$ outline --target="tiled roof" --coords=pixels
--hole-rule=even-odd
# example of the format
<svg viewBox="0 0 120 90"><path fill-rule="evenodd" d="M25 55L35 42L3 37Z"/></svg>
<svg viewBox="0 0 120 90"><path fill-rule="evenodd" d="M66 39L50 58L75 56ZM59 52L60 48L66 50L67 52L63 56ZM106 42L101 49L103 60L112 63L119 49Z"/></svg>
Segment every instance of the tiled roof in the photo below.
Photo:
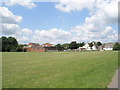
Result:
<svg viewBox="0 0 120 90"><path fill-rule="evenodd" d="M41 46L49 47L53 46L53 44L47 43L46 43Z"/></svg>
<svg viewBox="0 0 120 90"><path fill-rule="evenodd" d="M38 46L40 45L37 43L30 43L27 45Z"/></svg>

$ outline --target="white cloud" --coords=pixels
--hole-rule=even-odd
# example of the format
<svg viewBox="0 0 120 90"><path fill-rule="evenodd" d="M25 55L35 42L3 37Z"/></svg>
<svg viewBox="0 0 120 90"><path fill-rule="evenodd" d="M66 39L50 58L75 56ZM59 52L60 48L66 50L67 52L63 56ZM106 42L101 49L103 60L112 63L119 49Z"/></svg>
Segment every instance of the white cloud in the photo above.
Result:
<svg viewBox="0 0 120 90"><path fill-rule="evenodd" d="M107 27L102 27L98 30L95 31L91 30L95 27L90 25L86 27L86 25L82 25L74 27L71 31L67 31L55 28L48 30L33 30L35 31L26 28L26 29L19 30L15 35L15 38L16 36L20 44L21 43L26 43L33 42L42 44L47 42L55 44L60 43L70 43L72 41L85 42L96 41L107 42L116 41L117 39L117 35L118 35L116 31L112 29L113 28L109 26Z"/></svg>
<svg viewBox="0 0 120 90"><path fill-rule="evenodd" d="M34 42L43 44L43 43L47 42L55 44L59 43L70 42L72 37L72 34L69 32L59 29L55 28L48 30L33 30L35 31L25 28L27 29L22 29L18 31L13 35L18 39L19 43L27 43Z"/></svg>
<svg viewBox="0 0 120 90"><path fill-rule="evenodd" d="M16 33L17 31L18 29L19 31L19 25L15 24L21 22L22 21L22 17L20 16L15 15L6 7L0 7L0 16L1 16L0 20L1 18L0 22L0 26L2 26L2 28L0 28L0 31L3 31L1 33L4 35L12 35Z"/></svg>
<svg viewBox="0 0 120 90"><path fill-rule="evenodd" d="M7 24L3 23L2 26L2 34L5 35L9 35L14 34L18 31L16 30L19 30L19 26L16 24Z"/></svg>
<svg viewBox="0 0 120 90"><path fill-rule="evenodd" d="M34 40L41 43L49 42L54 43L59 43L68 42L69 41L71 37L71 33L60 29L54 28L52 29L48 30L50 31L42 30L37 30L35 31L35 35L33 37Z"/></svg>
<svg viewBox="0 0 120 90"><path fill-rule="evenodd" d="M0 7L0 15L2 18L1 19L3 20L0 20L0 23L13 23L17 23L22 21L22 17L20 16L15 15L6 7ZM2 21L3 22L1 22L1 21Z"/></svg>
<svg viewBox="0 0 120 90"><path fill-rule="evenodd" d="M26 44L31 42L30 39L30 38L23 36L14 36L17 37L17 41L21 44Z"/></svg>
<svg viewBox="0 0 120 90"><path fill-rule="evenodd" d="M98 3L97 7L99 10L98 14L99 13L103 13L104 17L103 15L103 20L106 21L107 25L108 24L110 23L111 25L111 23L114 24L118 23L117 19L118 21L118 0L111 0L110 2L106 2Z"/></svg>
<svg viewBox="0 0 120 90"><path fill-rule="evenodd" d="M87 9L92 10L94 5L95 0L60 0L60 3L55 6L56 8L64 12L78 11L81 11L85 8L89 8Z"/></svg>
<svg viewBox="0 0 120 90"><path fill-rule="evenodd" d="M16 37L20 44L21 43L26 43L31 42L34 35L34 31L27 28L22 28L24 29L17 30L15 34L14 33L14 37Z"/></svg>
<svg viewBox="0 0 120 90"><path fill-rule="evenodd" d="M108 24L111 23L109 24L117 23L118 17L118 0L66 0L68 1L64 0L61 0L55 7L60 10L64 12L80 11L81 11L85 8L87 8L89 11L90 15L101 14L99 18L102 18L103 21L106 21L104 22Z"/></svg>
<svg viewBox="0 0 120 90"><path fill-rule="evenodd" d="M63 43L67 42L68 43L74 40L81 42L83 41L87 42L92 41L98 41L107 42L116 41L117 39L117 32L110 26L107 24L117 23L117 16L118 11L116 10L117 8L117 0L107 1L101 2L97 2L94 0L87 0L86 2L82 0L82 2L70 0L67 2L63 2L63 0L61 0L62 2L56 5L56 8L62 11L66 12L77 11L81 11L85 8L89 8L88 9L92 14L88 17L86 17L85 21L83 24L73 27L71 31L66 31L61 29L53 28L49 30L31 30L27 28L21 29L19 29L19 25L14 24L22 21L22 17L21 16L17 16L15 15L5 7L1 7L1 11L0 14L2 15L3 19L3 33L8 35L12 35L16 37L18 39L19 43L27 43L31 42L42 43L40 44L47 42L55 44L58 43ZM9 5L14 5L18 4L17 2L12 3L9 3ZM29 3L27 4L23 4L23 7L24 6L29 8L27 5L29 5ZM21 4L19 1L19 5L22 5L22 2ZM12 2L14 1L13 0L9 0ZM30 8L33 8L34 6L33 4L33 7Z"/></svg>
<svg viewBox="0 0 120 90"><path fill-rule="evenodd" d="M30 9L36 7L37 6L34 2L33 4L33 0L25 0L27 1L23 0L25 1L21 0L10 0L6 2L5 5L9 6L20 5L24 7L26 7Z"/></svg>
<svg viewBox="0 0 120 90"><path fill-rule="evenodd" d="M91 3L90 4L89 0L85 1L77 1L77 2L74 0L69 0L66 2L65 0L61 0L61 2L60 3L56 5L56 8L62 11L67 12L77 11L81 11L85 8L87 8L89 10L90 16L88 17L86 17L85 22L81 25L76 26L70 31L74 33L74 34L72 38L72 40L83 41L96 41L100 40L98 41L108 42L113 41L117 41L118 35L117 36L117 31L113 29L113 28L108 25L111 24L117 24L118 16L118 0L100 0L96 1L96 0L91 1Z"/></svg>
<svg viewBox="0 0 120 90"><path fill-rule="evenodd" d="M77 26L70 31L74 32L74 36L73 39L80 42L81 41L89 42L90 41L99 41L106 42L117 41L118 39L118 35L116 31L116 29L115 31L112 27L108 26L103 27L105 26L99 26L97 27L90 23L85 23L85 24Z"/></svg>
<svg viewBox="0 0 120 90"><path fill-rule="evenodd" d="M25 28L21 30L22 33L28 36L33 34L33 31L27 28Z"/></svg>

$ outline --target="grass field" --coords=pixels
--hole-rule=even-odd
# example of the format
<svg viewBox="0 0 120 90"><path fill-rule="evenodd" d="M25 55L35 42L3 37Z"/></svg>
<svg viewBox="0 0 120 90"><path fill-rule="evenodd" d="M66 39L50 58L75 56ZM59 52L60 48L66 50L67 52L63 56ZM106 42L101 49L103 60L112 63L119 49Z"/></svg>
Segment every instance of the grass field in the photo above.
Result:
<svg viewBox="0 0 120 90"><path fill-rule="evenodd" d="M2 53L3 57L3 88L106 88L107 86L111 81L112 77L113 77L118 65L118 52L114 51L93 51L91 52L9 52L11 53L6 52Z"/></svg>

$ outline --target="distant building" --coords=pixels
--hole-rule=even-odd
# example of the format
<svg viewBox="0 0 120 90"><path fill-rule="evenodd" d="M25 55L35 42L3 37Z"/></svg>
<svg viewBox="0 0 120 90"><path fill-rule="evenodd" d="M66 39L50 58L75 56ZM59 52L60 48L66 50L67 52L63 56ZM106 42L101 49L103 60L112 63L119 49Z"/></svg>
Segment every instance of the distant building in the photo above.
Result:
<svg viewBox="0 0 120 90"><path fill-rule="evenodd" d="M91 43L87 43L83 46L78 48L79 51L83 51L88 50L86 51L94 50L98 50L98 45L94 43L93 42L93 46L91 48L89 44Z"/></svg>
<svg viewBox="0 0 120 90"><path fill-rule="evenodd" d="M87 43L81 48L85 48L87 50L91 50L91 46L90 48L89 43Z"/></svg>
<svg viewBox="0 0 120 90"><path fill-rule="evenodd" d="M84 47L80 47L76 50L81 51L86 51L86 48Z"/></svg>
<svg viewBox="0 0 120 90"><path fill-rule="evenodd" d="M106 45L105 43L103 50L113 50L113 48L114 44L112 43L107 43Z"/></svg>
<svg viewBox="0 0 120 90"><path fill-rule="evenodd" d="M98 46L99 47L97 44L93 44L92 49L93 50L98 50Z"/></svg>
<svg viewBox="0 0 120 90"><path fill-rule="evenodd" d="M55 45L48 43L44 43L46 44L42 44L41 46L46 47L51 47Z"/></svg>
<svg viewBox="0 0 120 90"><path fill-rule="evenodd" d="M42 45L40 45L37 43L29 43L28 46L25 46L22 48L26 49L27 52L39 52L52 51L58 51L56 47L52 44L46 43Z"/></svg>
<svg viewBox="0 0 120 90"><path fill-rule="evenodd" d="M102 49L106 46L104 45L102 45L98 47L99 52L100 51L104 51L104 49Z"/></svg>
<svg viewBox="0 0 120 90"><path fill-rule="evenodd" d="M53 46L55 45L48 43L46 43L41 46L45 48L45 51L58 51L56 46Z"/></svg>

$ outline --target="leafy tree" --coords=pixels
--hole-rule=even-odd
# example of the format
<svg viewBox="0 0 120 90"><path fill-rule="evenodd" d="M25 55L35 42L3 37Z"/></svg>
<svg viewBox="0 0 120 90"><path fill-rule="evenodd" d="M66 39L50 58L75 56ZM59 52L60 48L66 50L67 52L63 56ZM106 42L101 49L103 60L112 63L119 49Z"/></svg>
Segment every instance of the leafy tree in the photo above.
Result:
<svg viewBox="0 0 120 90"><path fill-rule="evenodd" d="M81 43L83 47L85 44L84 42Z"/></svg>
<svg viewBox="0 0 120 90"><path fill-rule="evenodd" d="M17 40L13 37L8 37L8 38L3 36L3 37L0 38L2 41L2 50L3 52L7 51L8 52L12 52L16 51L16 49L18 45L18 44Z"/></svg>
<svg viewBox="0 0 120 90"><path fill-rule="evenodd" d="M72 49L77 49L78 47L78 43L77 45L76 41L72 41L69 46L71 50Z"/></svg>
<svg viewBox="0 0 120 90"><path fill-rule="evenodd" d="M0 36L0 52L2 52L2 38Z"/></svg>
<svg viewBox="0 0 120 90"><path fill-rule="evenodd" d="M23 44L22 46L27 46L27 44Z"/></svg>
<svg viewBox="0 0 120 90"><path fill-rule="evenodd" d="M85 45L85 43L83 41L82 43L78 43L78 47L81 47Z"/></svg>
<svg viewBox="0 0 120 90"><path fill-rule="evenodd" d="M23 45L19 44L16 49L17 52L22 52L23 50Z"/></svg>
<svg viewBox="0 0 120 90"><path fill-rule="evenodd" d="M113 50L120 50L120 43L116 42L113 47Z"/></svg>
<svg viewBox="0 0 120 90"><path fill-rule="evenodd" d="M67 43L60 45L65 49L69 49L69 44Z"/></svg>
<svg viewBox="0 0 120 90"><path fill-rule="evenodd" d="M57 44L56 46L58 50L58 51L62 51L64 48L60 45L62 44Z"/></svg>
<svg viewBox="0 0 120 90"><path fill-rule="evenodd" d="M99 46L103 45L102 44L102 43L98 41L97 44Z"/></svg>
<svg viewBox="0 0 120 90"><path fill-rule="evenodd" d="M6 43L8 42L6 36L5 38L4 36L0 38L2 42L1 44L2 48L2 51L6 51L7 47Z"/></svg>
<svg viewBox="0 0 120 90"><path fill-rule="evenodd" d="M89 46L91 47L92 50L93 45L92 41L90 44L89 42Z"/></svg>

